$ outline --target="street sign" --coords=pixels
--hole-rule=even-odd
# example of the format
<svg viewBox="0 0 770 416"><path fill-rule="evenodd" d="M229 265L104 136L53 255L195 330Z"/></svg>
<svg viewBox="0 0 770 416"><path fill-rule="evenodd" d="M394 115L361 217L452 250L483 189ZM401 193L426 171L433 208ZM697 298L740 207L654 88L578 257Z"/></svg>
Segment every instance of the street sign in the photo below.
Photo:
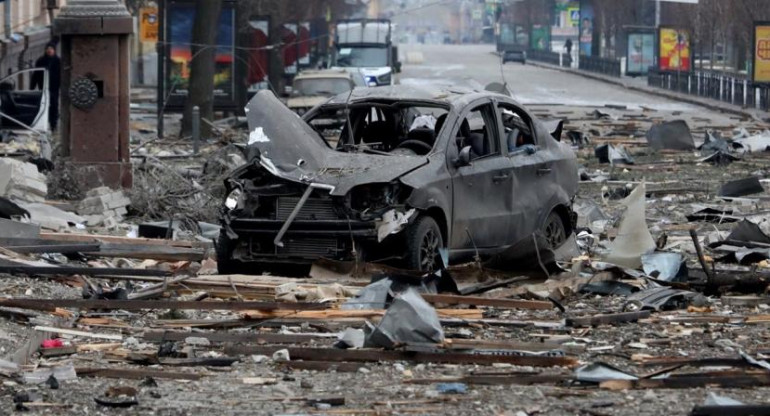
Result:
<svg viewBox="0 0 770 416"><path fill-rule="evenodd" d="M754 43L752 73L754 83L770 83L770 22L755 22L754 29Z"/></svg>
<svg viewBox="0 0 770 416"><path fill-rule="evenodd" d="M158 9L148 7L146 8L141 8L140 13L140 42L158 42L159 24L159 20Z"/></svg>

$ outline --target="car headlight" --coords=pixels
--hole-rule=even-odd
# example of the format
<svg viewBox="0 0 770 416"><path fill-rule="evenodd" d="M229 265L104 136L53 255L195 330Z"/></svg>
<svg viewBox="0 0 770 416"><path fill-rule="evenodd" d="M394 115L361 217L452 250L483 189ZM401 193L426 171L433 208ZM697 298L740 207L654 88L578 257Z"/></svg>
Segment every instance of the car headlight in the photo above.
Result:
<svg viewBox="0 0 770 416"><path fill-rule="evenodd" d="M383 85L388 85L391 83L392 79L392 73L389 72L389 73L383 75L378 78L378 84Z"/></svg>
<svg viewBox="0 0 770 416"><path fill-rule="evenodd" d="M234 210L238 205L240 201L242 194L242 190L238 188L232 190L225 200L225 206L230 210Z"/></svg>

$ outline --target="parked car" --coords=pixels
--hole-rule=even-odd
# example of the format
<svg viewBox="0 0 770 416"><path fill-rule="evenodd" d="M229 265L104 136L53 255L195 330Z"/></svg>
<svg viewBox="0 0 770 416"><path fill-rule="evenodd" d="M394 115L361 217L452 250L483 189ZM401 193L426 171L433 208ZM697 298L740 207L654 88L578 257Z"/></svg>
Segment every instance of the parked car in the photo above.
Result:
<svg viewBox="0 0 770 416"><path fill-rule="evenodd" d="M44 68L33 68L12 73L0 80L0 130L12 130L34 132L40 134L47 133L49 129L48 120L49 99L48 86L48 75ZM34 74L42 74L43 88L39 90L29 90L17 88L17 81L24 78L28 84Z"/></svg>
<svg viewBox="0 0 770 416"><path fill-rule="evenodd" d="M357 88L350 94L340 94L298 119L269 91L260 92L249 104L250 152L249 163L235 170L226 182L227 195L222 208L223 231L217 245L218 262L221 273L262 271L265 265L288 264L310 264L320 258L396 263L400 267L425 271L437 269L440 249L448 249L450 263L492 256L542 231L551 247L561 246L573 230L576 218L571 208L578 184L577 161L569 145L560 142L562 122L544 123L510 97L488 91L450 90L396 86L371 89ZM334 124L341 116L345 122Z"/></svg>
<svg viewBox="0 0 770 416"><path fill-rule="evenodd" d="M287 106L293 111L303 116L309 110L317 105L322 103L335 95L348 92L357 86L354 79L354 75L345 70L312 70L302 72L295 77L287 102Z"/></svg>
<svg viewBox="0 0 770 416"><path fill-rule="evenodd" d="M525 65L527 60L527 55L526 50L522 47L515 47L511 46L513 47L509 47L502 52L502 58L503 64L510 62L519 62Z"/></svg>

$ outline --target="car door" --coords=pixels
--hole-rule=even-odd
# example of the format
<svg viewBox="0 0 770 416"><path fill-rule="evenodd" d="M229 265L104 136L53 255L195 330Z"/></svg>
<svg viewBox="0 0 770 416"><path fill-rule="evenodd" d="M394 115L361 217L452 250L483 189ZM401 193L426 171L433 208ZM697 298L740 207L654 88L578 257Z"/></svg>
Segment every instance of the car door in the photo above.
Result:
<svg viewBox="0 0 770 416"><path fill-rule="evenodd" d="M466 146L471 146L470 141L471 137L467 137L468 129L477 141L472 147L477 148L469 164L462 166L450 162L453 186L453 223L450 247L454 250L473 250L497 247L506 243L509 239L511 198L510 199L511 163L508 157L503 154L494 105L491 100L485 99L475 102L460 114L459 121L454 127L449 146L456 146L457 150L446 152L455 155ZM481 148L477 142L481 134L483 142ZM464 120L468 121L468 128L463 128Z"/></svg>
<svg viewBox="0 0 770 416"><path fill-rule="evenodd" d="M552 196L549 192L552 187L546 186L546 181L553 180L550 176L552 169L549 153L539 137L530 115L518 106L508 103L499 103L497 107L500 121L499 128L503 136L508 158L512 167L512 173L507 194L510 199L511 209L511 232L508 244L514 244L527 238L531 238L532 233L540 229L543 216L543 210L550 209L547 205Z"/></svg>

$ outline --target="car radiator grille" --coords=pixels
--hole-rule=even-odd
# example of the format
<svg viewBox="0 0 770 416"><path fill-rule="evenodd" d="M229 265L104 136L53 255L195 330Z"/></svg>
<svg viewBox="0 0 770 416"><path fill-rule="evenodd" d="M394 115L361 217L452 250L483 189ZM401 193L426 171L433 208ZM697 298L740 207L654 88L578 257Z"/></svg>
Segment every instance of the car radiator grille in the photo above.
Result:
<svg viewBox="0 0 770 416"><path fill-rule="evenodd" d="M284 239L284 247L277 247L278 254L300 257L320 257L333 256L337 253L338 247L338 241L334 238L299 238L295 239Z"/></svg>
<svg viewBox="0 0 770 416"><path fill-rule="evenodd" d="M295 220L337 220L339 219L334 210L332 199L317 199L311 198L306 201ZM277 199L276 208L276 220L284 220L288 219L290 215L300 200L300 198L288 197L281 197Z"/></svg>

